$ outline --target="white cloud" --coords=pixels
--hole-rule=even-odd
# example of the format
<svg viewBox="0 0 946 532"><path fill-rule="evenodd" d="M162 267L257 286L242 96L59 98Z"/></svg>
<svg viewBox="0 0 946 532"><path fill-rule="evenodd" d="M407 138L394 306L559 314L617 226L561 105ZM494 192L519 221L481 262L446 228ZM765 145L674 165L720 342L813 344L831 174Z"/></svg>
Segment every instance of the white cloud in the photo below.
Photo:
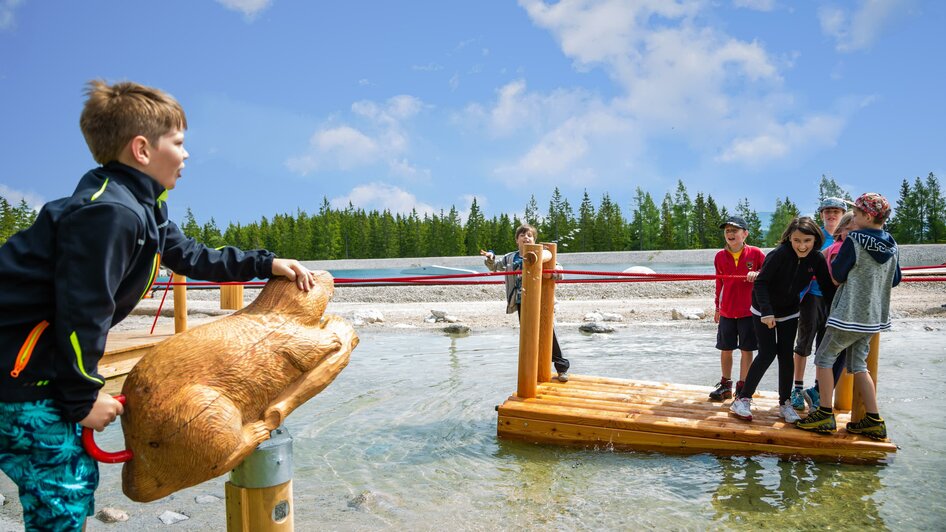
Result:
<svg viewBox="0 0 946 532"><path fill-rule="evenodd" d="M286 165L291 171L304 175L322 169L350 170L355 168L371 166L386 161L392 173L404 177L425 177L425 171L416 169L400 157L409 150L410 141L402 123L419 113L425 107L422 101L410 95L397 95L382 104L367 100L355 102L350 106L354 117L362 119L364 124L361 128L346 124L322 127L311 136L307 153L286 160Z"/></svg>
<svg viewBox="0 0 946 532"><path fill-rule="evenodd" d="M411 164L407 159L401 158L396 158L388 161L388 167L393 175L405 178L414 181L426 181L430 179L431 173L429 169L420 169Z"/></svg>
<svg viewBox="0 0 946 532"><path fill-rule="evenodd" d="M752 137L736 138L722 154L717 157L718 161L728 163L743 163L749 165L757 165L778 159L782 159L790 154L815 147L834 146L846 122L843 117L831 115L817 115L805 118L802 122L791 122L783 124L772 124L767 130Z"/></svg>
<svg viewBox="0 0 946 532"><path fill-rule="evenodd" d="M25 200L28 205L35 210L39 210L45 203L45 200L40 196L31 192L24 192L14 189L3 184L0 184L0 196L6 199L9 204L13 207L18 207L21 201Z"/></svg>
<svg viewBox="0 0 946 532"><path fill-rule="evenodd" d="M819 21L823 33L835 39L836 43L836 49L840 52L852 52L870 47L883 31L897 16L906 12L906 7L910 4L910 0L861 0L859 7L853 10L849 10L832 5L821 7L818 12Z"/></svg>
<svg viewBox="0 0 946 532"><path fill-rule="evenodd" d="M735 7L767 12L775 10L776 4L775 0L733 0L733 4Z"/></svg>
<svg viewBox="0 0 946 532"><path fill-rule="evenodd" d="M23 0L0 0L0 30L5 30L13 28L15 25L15 11L23 2Z"/></svg>
<svg viewBox="0 0 946 532"><path fill-rule="evenodd" d="M334 208L345 209L350 203L356 207L366 210L377 210L381 211L388 210L393 213L410 214L413 208L417 210L418 215L430 214L437 212L431 205L418 201L415 195L396 186L381 182L376 182L355 187L348 195L334 198L330 201Z"/></svg>
<svg viewBox="0 0 946 532"><path fill-rule="evenodd" d="M574 180L586 180L595 177L594 172L579 165L592 149L592 145L610 144L608 139L613 137L624 138L630 125L606 110L591 110L586 114L569 118L543 136L522 156L513 165L501 166L495 170L498 175L507 176L520 181L527 182L534 178L564 176Z"/></svg>
<svg viewBox="0 0 946 532"><path fill-rule="evenodd" d="M251 20L259 13L268 7L272 2L272 0L216 0L218 3L231 10L242 12L247 20Z"/></svg>
<svg viewBox="0 0 946 532"><path fill-rule="evenodd" d="M546 29L557 39L563 52L572 59L577 70L603 69L616 82L620 93L607 103L593 97L580 100L583 105L605 108L614 120L624 125L615 132L626 135L632 145L639 140L643 146L666 136L687 143L707 160L760 164L785 158L797 150L833 146L847 119L842 115L812 112L802 116L794 96L786 91L780 68L791 68L791 60L773 57L760 42L736 38L715 27L708 26L706 12L716 5L700 0L562 0L551 4L540 0L518 0L536 25ZM568 120L545 125L541 140L514 164L502 170L552 172L578 168L597 148L587 143L589 135L561 128ZM510 84L503 88L492 111L493 126L522 124L537 96L528 92L523 84ZM776 7L775 0L734 0L734 6L767 11ZM646 148L616 162L633 165L648 155ZM575 109L572 117L589 116L588 110ZM811 139L798 139L798 131L811 131ZM718 146L728 146L720 156Z"/></svg>

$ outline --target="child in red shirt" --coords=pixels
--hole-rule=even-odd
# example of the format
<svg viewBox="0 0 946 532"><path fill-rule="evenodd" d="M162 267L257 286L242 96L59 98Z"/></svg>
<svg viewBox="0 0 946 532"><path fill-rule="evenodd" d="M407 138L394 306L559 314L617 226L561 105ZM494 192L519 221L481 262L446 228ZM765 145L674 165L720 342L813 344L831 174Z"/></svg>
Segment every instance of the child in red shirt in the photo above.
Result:
<svg viewBox="0 0 946 532"><path fill-rule="evenodd" d="M732 397L732 379L733 351L737 348L741 350L740 379L736 384L736 393L740 391L753 359L753 353L757 348L750 309L753 282L761 267L765 256L759 248L744 243L749 234L745 220L734 215L720 225L726 241L726 247L717 253L714 261L716 274L715 307L714 322L718 324L716 348L720 350L722 377L715 390L708 395L711 401L722 401ZM739 276L739 278L728 278L724 276Z"/></svg>

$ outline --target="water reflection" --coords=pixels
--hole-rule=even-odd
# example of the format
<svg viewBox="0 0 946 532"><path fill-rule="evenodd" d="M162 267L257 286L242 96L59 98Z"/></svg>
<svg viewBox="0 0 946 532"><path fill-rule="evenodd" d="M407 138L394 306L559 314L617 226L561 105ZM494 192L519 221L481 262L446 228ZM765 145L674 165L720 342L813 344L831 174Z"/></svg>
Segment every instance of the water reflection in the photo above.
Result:
<svg viewBox="0 0 946 532"><path fill-rule="evenodd" d="M774 515L787 528L808 529L827 527L886 529L874 497L882 485L880 479L881 466L850 466L821 463L808 460L791 460L762 456L718 458L719 483L711 499L716 520L752 529L771 527Z"/></svg>

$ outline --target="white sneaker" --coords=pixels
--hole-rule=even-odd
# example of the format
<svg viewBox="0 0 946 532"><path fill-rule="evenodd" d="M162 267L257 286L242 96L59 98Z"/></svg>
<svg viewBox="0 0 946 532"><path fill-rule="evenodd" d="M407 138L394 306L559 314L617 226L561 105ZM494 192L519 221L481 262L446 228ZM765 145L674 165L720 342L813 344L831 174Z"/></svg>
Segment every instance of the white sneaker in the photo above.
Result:
<svg viewBox="0 0 946 532"><path fill-rule="evenodd" d="M798 415L790 401L786 401L786 403L779 406L779 411L778 416L784 419L786 423L794 424L802 418Z"/></svg>
<svg viewBox="0 0 946 532"><path fill-rule="evenodd" d="M735 398L730 407L730 412L738 418L750 421L752 420L751 405L751 399L747 398Z"/></svg>
<svg viewBox="0 0 946 532"><path fill-rule="evenodd" d="M564 383L564 382L568 382L569 378L569 376L567 372L560 372L557 377L557 380Z"/></svg>

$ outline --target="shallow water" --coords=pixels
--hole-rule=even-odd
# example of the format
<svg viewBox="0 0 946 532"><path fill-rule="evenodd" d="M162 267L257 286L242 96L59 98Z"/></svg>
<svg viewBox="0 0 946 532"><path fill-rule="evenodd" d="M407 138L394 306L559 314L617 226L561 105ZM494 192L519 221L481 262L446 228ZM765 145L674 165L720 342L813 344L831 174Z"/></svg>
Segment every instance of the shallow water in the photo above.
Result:
<svg viewBox="0 0 946 532"><path fill-rule="evenodd" d="M860 466L785 460L769 456L723 458L706 454L687 456L542 446L497 440L495 408L516 388L517 330L483 332L460 338L424 332L397 334L364 330L349 366L327 390L294 412L285 424L294 438L296 529L451 529L467 530L522 529L737 528L813 529L820 528L938 529L946 522L942 493L946 485L946 400L942 395L946 374L946 347L942 331L925 331L921 323L901 322L892 333L882 335L879 400L892 438L903 448L890 465ZM572 373L711 385L719 378L713 325L685 330L670 325L634 325L610 335L590 336L568 330L557 331L566 356L572 360ZM115 495L119 484L117 466L103 466L103 494ZM108 430L102 445L120 446L120 431ZM759 389L774 390L776 367L772 368Z"/></svg>

